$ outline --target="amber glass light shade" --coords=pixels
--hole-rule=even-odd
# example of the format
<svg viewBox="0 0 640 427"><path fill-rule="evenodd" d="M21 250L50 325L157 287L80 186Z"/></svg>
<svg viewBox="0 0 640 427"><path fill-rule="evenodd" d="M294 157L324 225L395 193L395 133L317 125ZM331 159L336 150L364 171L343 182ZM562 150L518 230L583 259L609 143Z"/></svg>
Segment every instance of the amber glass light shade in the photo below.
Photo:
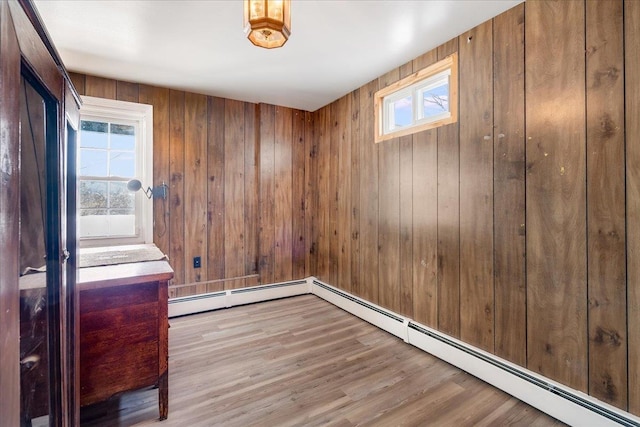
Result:
<svg viewBox="0 0 640 427"><path fill-rule="evenodd" d="M268 49L281 47L285 44L289 37L290 33L290 0L245 0L244 7L244 16L245 32L248 38L254 45Z"/></svg>

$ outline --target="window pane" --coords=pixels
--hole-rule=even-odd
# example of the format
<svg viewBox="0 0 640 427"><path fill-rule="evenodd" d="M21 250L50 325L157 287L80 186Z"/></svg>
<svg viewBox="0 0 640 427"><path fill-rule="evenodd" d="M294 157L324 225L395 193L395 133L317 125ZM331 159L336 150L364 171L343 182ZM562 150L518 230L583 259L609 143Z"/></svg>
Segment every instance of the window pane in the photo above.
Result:
<svg viewBox="0 0 640 427"><path fill-rule="evenodd" d="M113 214L109 216L109 234L117 236L135 236L135 215L117 215Z"/></svg>
<svg viewBox="0 0 640 427"><path fill-rule="evenodd" d="M412 97L411 95L393 102L391 106L393 110L393 121L390 127L392 129L409 125L411 124L413 119L412 108Z"/></svg>
<svg viewBox="0 0 640 427"><path fill-rule="evenodd" d="M78 174L81 176L91 176L100 177L107 176L107 150L101 150L81 148L80 152L78 168Z"/></svg>
<svg viewBox="0 0 640 427"><path fill-rule="evenodd" d="M79 185L80 203L78 222L80 238L95 237L120 236L135 236L135 194L128 191L124 182L95 181L81 180Z"/></svg>
<svg viewBox="0 0 640 427"><path fill-rule="evenodd" d="M121 135L133 135L135 134L135 130L134 126L130 125L114 124L112 122L111 127L111 132L112 134Z"/></svg>
<svg viewBox="0 0 640 427"><path fill-rule="evenodd" d="M133 178L135 175L135 152L115 151L111 151L109 155L110 155L110 167L109 176L116 177L120 177Z"/></svg>
<svg viewBox="0 0 640 427"><path fill-rule="evenodd" d="M111 134L111 144L110 148L114 150L131 150L129 151L135 150L135 135L129 135Z"/></svg>
<svg viewBox="0 0 640 427"><path fill-rule="evenodd" d="M108 183L106 182L81 180L79 184L79 189L80 209L84 209L93 208L91 209L107 208L107 195Z"/></svg>
<svg viewBox="0 0 640 427"><path fill-rule="evenodd" d="M135 127L130 125L111 124L111 143L110 148L113 150L135 150Z"/></svg>
<svg viewBox="0 0 640 427"><path fill-rule="evenodd" d="M80 215L83 216L102 216L106 217L108 214L108 210L106 209L93 209L89 208L91 209L81 209L80 211ZM105 221L104 217L102 220Z"/></svg>
<svg viewBox="0 0 640 427"><path fill-rule="evenodd" d="M131 192L127 189L126 183L122 182L109 182L109 208L130 209L134 209L135 193Z"/></svg>
<svg viewBox="0 0 640 427"><path fill-rule="evenodd" d="M134 215L135 213L134 209L110 209L109 212L110 215Z"/></svg>
<svg viewBox="0 0 640 427"><path fill-rule="evenodd" d="M101 148L107 149L108 145L108 123L89 121L81 121L80 147Z"/></svg>
<svg viewBox="0 0 640 427"><path fill-rule="evenodd" d="M151 154L152 142L149 132L153 123L149 114L153 111L148 105L125 103L113 100L103 100L87 97L80 112L80 138L84 138L84 143L78 144L78 192L83 180L83 197L78 200L78 231L82 246L141 243L151 234L147 228L152 228L152 220L148 219L152 210L152 203L142 203L143 194L132 193L126 189L126 182L135 177L150 181L151 164L144 164L145 154L144 150Z"/></svg>
<svg viewBox="0 0 640 427"><path fill-rule="evenodd" d="M81 238L94 237L121 236L135 236L135 215L108 215L101 212L96 212L96 214L90 214L79 217L79 233Z"/></svg>
<svg viewBox="0 0 640 427"><path fill-rule="evenodd" d="M444 113L449 111L449 84L447 80L441 85L430 89L423 92L422 96L423 100L423 118L426 118Z"/></svg>

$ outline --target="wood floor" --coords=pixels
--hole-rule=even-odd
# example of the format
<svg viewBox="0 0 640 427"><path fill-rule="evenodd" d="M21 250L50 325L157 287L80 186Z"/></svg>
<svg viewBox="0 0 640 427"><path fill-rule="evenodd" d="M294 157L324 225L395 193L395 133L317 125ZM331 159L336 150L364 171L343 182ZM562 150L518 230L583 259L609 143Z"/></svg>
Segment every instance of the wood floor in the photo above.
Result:
<svg viewBox="0 0 640 427"><path fill-rule="evenodd" d="M350 426L354 425L477 426L517 425L536 426L562 425L558 421L434 357L312 295L307 295L178 318L170 320L169 367L170 372L169 419L158 422L157 390L130 393L107 403L82 409L83 426L103 426L157 425L162 426Z"/></svg>

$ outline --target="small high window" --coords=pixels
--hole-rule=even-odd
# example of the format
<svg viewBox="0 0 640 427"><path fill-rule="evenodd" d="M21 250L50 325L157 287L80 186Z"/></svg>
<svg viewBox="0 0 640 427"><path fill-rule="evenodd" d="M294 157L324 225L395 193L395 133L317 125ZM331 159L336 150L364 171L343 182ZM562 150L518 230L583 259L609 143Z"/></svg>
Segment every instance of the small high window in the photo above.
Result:
<svg viewBox="0 0 640 427"><path fill-rule="evenodd" d="M387 87L380 90L375 94L375 110L376 142L381 142L388 139L411 134L457 121L457 54L454 54Z"/></svg>
<svg viewBox="0 0 640 427"><path fill-rule="evenodd" d="M78 141L78 213L78 234L81 246L105 246L141 243L150 243L152 239L152 202L143 197L142 192L132 193L127 188L127 181L137 178L144 183L152 183L152 106L148 105L88 97L84 96L80 114L80 129Z"/></svg>

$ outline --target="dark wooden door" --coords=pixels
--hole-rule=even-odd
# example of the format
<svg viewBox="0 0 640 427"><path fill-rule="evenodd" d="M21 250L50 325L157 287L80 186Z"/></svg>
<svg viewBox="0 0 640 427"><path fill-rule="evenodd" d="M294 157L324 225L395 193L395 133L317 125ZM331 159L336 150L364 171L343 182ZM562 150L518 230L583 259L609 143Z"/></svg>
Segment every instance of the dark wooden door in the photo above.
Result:
<svg viewBox="0 0 640 427"><path fill-rule="evenodd" d="M19 190L19 117L20 53L17 37L7 1L1 0L0 5L0 97L0 166L0 353L0 412L2 416L2 424L18 426L20 413L19 334L19 293L18 282L19 274L18 259Z"/></svg>
<svg viewBox="0 0 640 427"><path fill-rule="evenodd" d="M67 168L75 167L74 152L67 156L66 142L73 139L73 122L77 123L77 104L67 76L31 2L27 0L14 1L0 0L0 137L0 412L2 425L27 424L31 418L43 417L52 426L77 425L77 410L75 366L77 360L74 345L77 334L76 323L75 264L67 265L67 259L75 257L75 245L66 245L66 238L75 239L75 214L67 215L67 209L74 209L75 180L67 178ZM76 107L65 109L65 97L71 103Z"/></svg>

